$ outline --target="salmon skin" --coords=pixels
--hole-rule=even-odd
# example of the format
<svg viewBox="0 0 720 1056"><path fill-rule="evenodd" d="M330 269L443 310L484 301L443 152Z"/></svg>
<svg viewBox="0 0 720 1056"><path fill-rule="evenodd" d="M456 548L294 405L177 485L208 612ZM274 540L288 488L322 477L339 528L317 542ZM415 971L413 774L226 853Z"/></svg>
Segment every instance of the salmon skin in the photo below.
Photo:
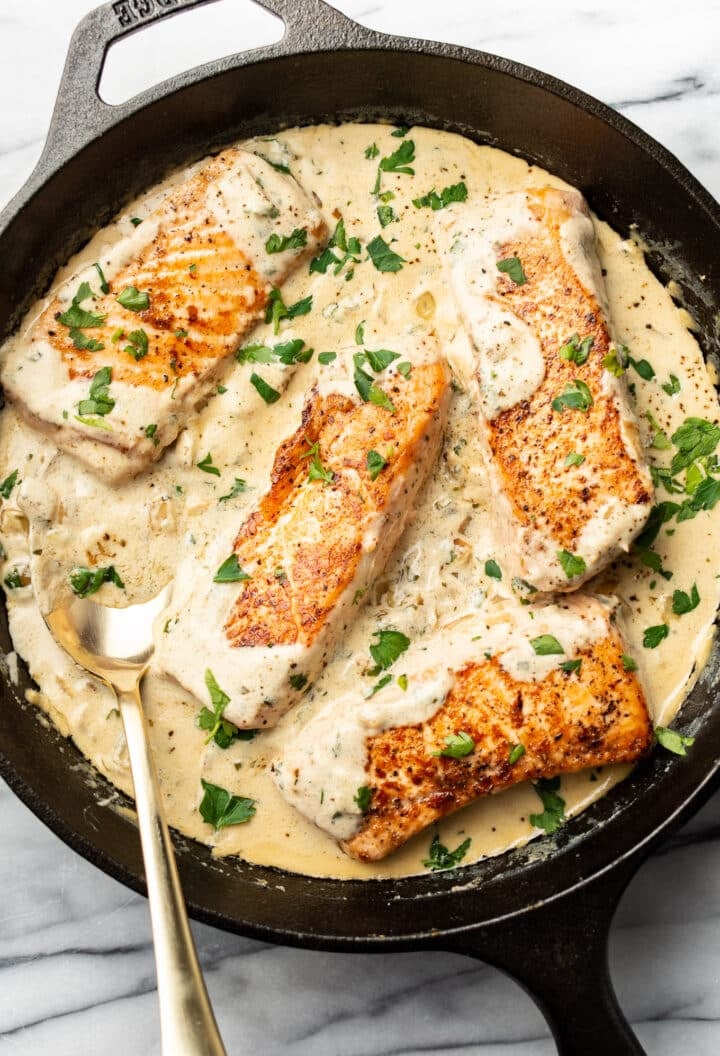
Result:
<svg viewBox="0 0 720 1056"><path fill-rule="evenodd" d="M422 829L480 797L521 782L618 762L634 762L650 750L653 734L645 698L636 674L626 669L623 640L614 622L614 607L611 601L575 594L555 603L522 608L515 603L462 620L431 639L418 640L401 658L408 686L403 690L395 681L368 699L355 692L322 708L295 737L275 766L277 783L286 800L337 839L347 855L365 861L381 860ZM442 754L451 744L459 757Z"/></svg>
<svg viewBox="0 0 720 1056"><path fill-rule="evenodd" d="M477 389L482 439L494 494L492 513L498 552L505 572L531 591L572 591L628 549L647 518L653 499L653 485L640 445L637 423L622 372L627 352L612 336L592 220L580 193L547 188L493 197L476 206L460 205L437 215L437 240L445 256L457 306L473 347L472 385Z"/></svg>
<svg viewBox="0 0 720 1056"><path fill-rule="evenodd" d="M171 190L156 210L102 255L102 263L86 265L62 285L20 342L15 342L1 372L5 390L34 426L49 432L54 442L112 481L131 477L155 461L213 389L227 360L247 333L264 315L271 292L307 257L316 253L327 232L324 220L303 189L289 176L276 171L266 160L244 150L234 147L219 154Z"/></svg>
<svg viewBox="0 0 720 1056"><path fill-rule="evenodd" d="M382 570L412 511L414 499L439 452L450 396L450 376L434 340L426 338L402 349L402 364L413 364L407 377L390 366L382 372L382 404L362 399L353 380L353 349L341 351L333 368L323 368L322 380L307 397L298 428L277 447L269 490L232 538L216 543L201 560L191 557L177 573L178 601L174 603L156 654L158 665L201 699L206 698L205 671L208 667L230 700L223 715L242 729L273 725L301 695L330 657L336 637L355 618L369 585ZM213 583L213 574L223 559L232 561L246 578L234 583Z"/></svg>

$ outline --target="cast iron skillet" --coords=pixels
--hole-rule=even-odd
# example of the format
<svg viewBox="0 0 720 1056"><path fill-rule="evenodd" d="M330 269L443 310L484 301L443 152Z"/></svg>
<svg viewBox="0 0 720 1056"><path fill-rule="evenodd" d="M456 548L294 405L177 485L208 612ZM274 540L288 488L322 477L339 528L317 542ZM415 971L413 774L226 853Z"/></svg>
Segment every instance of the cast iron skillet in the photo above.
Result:
<svg viewBox="0 0 720 1056"><path fill-rule="evenodd" d="M101 103L96 91L108 44L145 24L207 0L121 0L99 8L84 19L73 37L45 150L32 178L0 216L0 258L4 263L0 301L0 338L10 332L32 301L44 291L57 267L130 198L172 169L241 136L325 120L378 119L450 129L519 154L553 171L584 191L594 209L623 233L636 223L652 250L649 262L664 281L674 278L702 329L705 353L719 353L720 208L682 166L654 141L607 107L546 75L491 55L453 46L385 36L362 28L318 0L260 0L286 22L287 32L280 44L220 60L188 72L114 108ZM180 869L191 914L199 920L265 940L329 950L443 949L463 952L499 966L523 984L543 1009L564 1056L642 1053L617 1004L607 971L607 932L620 895L644 857L714 791L720 770L720 708L714 707L717 648L680 715L681 728L697 738L687 760L656 753L607 797L564 827L547 854L538 854L538 844L455 871L391 881L330 881L232 861L214 861L200 844L177 839ZM23 801L67 843L101 868L139 892L145 890L137 830L107 806L86 779L77 751L54 730L45 728L6 678L0 686L0 771ZM0 646L10 649L4 610ZM20 690L31 683L23 670Z"/></svg>

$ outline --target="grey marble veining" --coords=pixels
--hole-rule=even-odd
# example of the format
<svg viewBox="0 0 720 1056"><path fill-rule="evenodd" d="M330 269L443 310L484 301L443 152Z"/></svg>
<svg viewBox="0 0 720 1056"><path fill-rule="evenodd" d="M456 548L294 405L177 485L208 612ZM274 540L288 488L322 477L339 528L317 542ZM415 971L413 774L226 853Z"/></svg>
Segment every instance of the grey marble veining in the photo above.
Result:
<svg viewBox="0 0 720 1056"><path fill-rule="evenodd" d="M549 1056L556 1051L540 1013L518 986L492 968L452 954L331 955L271 946L198 925L193 927L221 1026L231 1054L310 1056L448 1056L459 1052L497 1056ZM0 867L0 1051L11 1056L121 1056L150 1056L160 1051L152 953L146 903L78 857L45 829L5 786L0 786L0 825L4 838ZM584 0L545 7L529 0L512 0L493 6L473 0L344 0L337 6L359 21L383 31L448 40L495 52L551 72L615 106L668 147L716 195L720 194L720 76L716 59L720 35L720 2ZM611 966L620 1000L651 1056L717 1056L720 1044L720 794L642 868L621 903L611 937ZM73 25L92 5L91 0L0 0L0 203L9 199L27 176L39 154ZM105 84L108 97L119 98L193 63L262 40L269 23L242 0L224 0L224 4L170 21L164 48L144 44L140 33L122 61L110 56ZM206 32L196 33L200 15L208 15Z"/></svg>

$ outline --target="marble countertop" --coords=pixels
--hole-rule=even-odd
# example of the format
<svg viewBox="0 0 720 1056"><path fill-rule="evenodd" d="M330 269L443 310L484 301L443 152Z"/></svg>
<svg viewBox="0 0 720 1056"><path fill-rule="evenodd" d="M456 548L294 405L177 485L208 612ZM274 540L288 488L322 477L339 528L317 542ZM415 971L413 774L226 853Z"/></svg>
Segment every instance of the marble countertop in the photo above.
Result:
<svg viewBox="0 0 720 1056"><path fill-rule="evenodd" d="M375 956L326 954L276 947L193 925L218 1019L230 1053L305 1056L368 1056L470 1053L546 1056L556 1051L542 1016L521 988L495 970L457 955L424 952ZM148 1056L161 1052L147 903L71 852L0 783L0 824L5 848L0 860L0 1051L9 1056L85 1056ZM342 0L336 5L360 22L379 30L455 42L491 51L553 73L618 108L677 155L715 196L720 196L720 77L717 65L720 5L716 0L678 4L669 0L562 0L551 9L528 0L512 0L493 6L468 0ZM720 793L641 869L622 902L611 935L611 969L620 1001L650 1056L715 1056L720 1046L720 800ZM0 7L0 205L12 197L39 156L72 27L93 5L92 0L2 0ZM103 97L114 102L191 65L278 36L277 23L244 0L225 0L135 36L111 52L103 80Z"/></svg>

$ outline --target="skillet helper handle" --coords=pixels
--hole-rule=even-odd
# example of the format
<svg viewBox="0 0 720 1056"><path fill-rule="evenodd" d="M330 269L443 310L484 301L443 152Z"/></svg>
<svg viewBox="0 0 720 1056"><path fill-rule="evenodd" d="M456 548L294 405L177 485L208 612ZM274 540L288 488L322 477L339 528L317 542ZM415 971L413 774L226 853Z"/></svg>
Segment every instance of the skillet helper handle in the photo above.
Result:
<svg viewBox="0 0 720 1056"><path fill-rule="evenodd" d="M137 684L133 691L117 693L128 747L143 854L155 952L163 1056L226 1056L199 965L185 907L171 840L163 812L139 689Z"/></svg>
<svg viewBox="0 0 720 1056"><path fill-rule="evenodd" d="M45 173L57 170L61 165L131 111L130 106L106 104L100 97L98 90L107 51L113 43L160 20L209 3L215 0L112 0L90 12L77 26L71 39L47 138L38 169ZM253 2L279 17L285 25L285 34L279 43L258 49L255 54L259 60L293 52L340 48L352 45L357 34L367 38L367 31L322 0L236 0L238 5ZM167 93L154 87L152 95L168 94L180 84L193 83L233 64L227 59L221 59L201 66L167 82Z"/></svg>
<svg viewBox="0 0 720 1056"><path fill-rule="evenodd" d="M645 1052L620 1008L613 988L608 965L608 942L610 926L619 900L637 865L628 868L624 863L622 867L550 903L532 908L516 922L478 931L474 944L472 933L452 945L453 949L495 965L519 982L540 1008L552 1031L560 1056L645 1056Z"/></svg>

